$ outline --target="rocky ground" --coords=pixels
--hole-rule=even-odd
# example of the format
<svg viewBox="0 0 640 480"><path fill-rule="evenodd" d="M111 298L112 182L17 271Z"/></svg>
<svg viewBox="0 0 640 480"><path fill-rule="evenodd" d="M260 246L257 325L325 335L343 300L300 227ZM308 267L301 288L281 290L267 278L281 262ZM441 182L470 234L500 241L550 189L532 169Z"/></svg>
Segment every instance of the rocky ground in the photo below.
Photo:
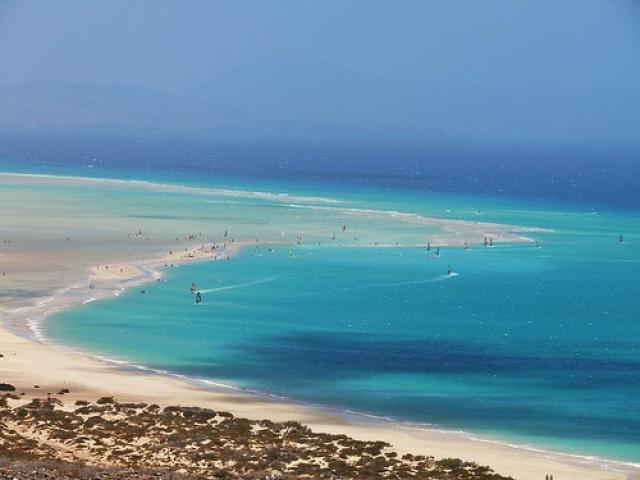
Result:
<svg viewBox="0 0 640 480"><path fill-rule="evenodd" d="M499 480L508 478L496 474L489 468L455 459L436 460L432 457L417 455L398 456L385 442L358 441L346 436L317 433L296 422L276 423L267 420L255 421L235 417L229 413L194 407L162 407L140 403L119 403L107 396L94 403L79 401L72 405L64 405L58 396L28 400L10 392L0 396L0 479L175 479L241 479L346 478L486 479Z"/></svg>

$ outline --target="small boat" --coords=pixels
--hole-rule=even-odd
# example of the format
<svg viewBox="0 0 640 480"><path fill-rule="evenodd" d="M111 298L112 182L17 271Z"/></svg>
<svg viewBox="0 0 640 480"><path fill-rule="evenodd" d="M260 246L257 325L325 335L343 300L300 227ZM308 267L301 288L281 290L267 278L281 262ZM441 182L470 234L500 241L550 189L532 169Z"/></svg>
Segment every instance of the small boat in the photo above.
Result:
<svg viewBox="0 0 640 480"><path fill-rule="evenodd" d="M202 296L200 292L198 291L195 296L195 300L196 304L200 304L202 300Z"/></svg>

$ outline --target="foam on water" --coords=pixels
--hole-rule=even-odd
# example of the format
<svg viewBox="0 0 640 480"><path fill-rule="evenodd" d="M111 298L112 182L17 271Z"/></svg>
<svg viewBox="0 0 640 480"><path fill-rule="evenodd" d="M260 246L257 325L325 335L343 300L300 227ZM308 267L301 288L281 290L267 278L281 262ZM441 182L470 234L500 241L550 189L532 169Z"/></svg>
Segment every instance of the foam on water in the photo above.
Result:
<svg viewBox="0 0 640 480"><path fill-rule="evenodd" d="M281 201L292 200L304 202L341 203L340 200L330 198L314 196L296 196L284 193L275 193L259 191L237 190L218 188L208 188L182 185L170 183L163 183L144 180L103 178L81 176L59 175L28 173L18 173L0 172L0 175L5 177L28 178L81 183L108 184L138 188L155 189L193 194L220 195L224 196L245 197L250 197Z"/></svg>
<svg viewBox="0 0 640 480"><path fill-rule="evenodd" d="M450 274L442 275L437 277L425 279L406 281L395 282L376 284L367 285L366 287L393 287L415 285L419 285L429 283L442 281L454 278L460 275L458 274L460 273L452 272Z"/></svg>
<svg viewBox="0 0 640 480"><path fill-rule="evenodd" d="M283 276L276 276L243 283L234 285L230 285L221 287L206 289L198 289L199 292L204 293L209 293L235 289L240 288L244 288L274 281L282 277Z"/></svg>

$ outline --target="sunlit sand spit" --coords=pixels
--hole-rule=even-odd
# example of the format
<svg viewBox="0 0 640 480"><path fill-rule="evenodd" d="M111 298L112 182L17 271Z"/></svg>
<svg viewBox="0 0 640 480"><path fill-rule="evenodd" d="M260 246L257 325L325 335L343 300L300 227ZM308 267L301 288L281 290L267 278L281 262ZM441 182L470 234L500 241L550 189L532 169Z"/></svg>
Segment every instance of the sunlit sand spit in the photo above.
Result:
<svg viewBox="0 0 640 480"><path fill-rule="evenodd" d="M298 205L291 205L292 197L307 202L341 201L316 197L285 196L286 202L281 201L282 195L233 190L234 203L208 203L217 196L226 196L229 190L174 186L149 182L38 175L0 174L4 198L0 206L3 223L0 227L0 255L4 256L2 264L6 306L23 306L48 295L52 291L85 279L88 268L179 256L213 245L232 247L237 242L350 246L421 246L430 241L435 245L461 245L465 242L480 244L484 238L491 236L498 242L529 242L526 232L540 231L535 228L432 218L405 212L344 208L315 208L303 213ZM341 225L348 225L348 232L341 231Z"/></svg>

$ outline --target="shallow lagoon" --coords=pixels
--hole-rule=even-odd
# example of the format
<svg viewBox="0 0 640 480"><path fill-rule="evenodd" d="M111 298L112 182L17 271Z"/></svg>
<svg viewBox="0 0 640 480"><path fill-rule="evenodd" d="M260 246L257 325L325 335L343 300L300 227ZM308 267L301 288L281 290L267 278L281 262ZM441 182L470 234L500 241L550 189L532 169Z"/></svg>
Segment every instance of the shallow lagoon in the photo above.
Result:
<svg viewBox="0 0 640 480"><path fill-rule="evenodd" d="M70 344L121 360L317 404L488 435L503 440L636 462L640 461L640 324L637 320L640 309L640 223L634 215L551 209L515 201L511 210L505 202L481 212L483 220L542 226L556 231L534 235L540 244L500 244L487 249L479 242L466 251L461 248L443 248L439 258L423 247L401 248L344 247L304 244L292 247L249 246L232 261L202 263L166 270L166 281L149 285L146 296L134 291L59 314L47 321L45 334L56 342ZM451 216L478 216L467 199L449 203ZM203 304L196 306L189 288L194 280L203 294ZM422 210L436 210L444 206L433 201ZM616 235L624 230L626 242L619 244ZM446 275L449 264L455 274Z"/></svg>

